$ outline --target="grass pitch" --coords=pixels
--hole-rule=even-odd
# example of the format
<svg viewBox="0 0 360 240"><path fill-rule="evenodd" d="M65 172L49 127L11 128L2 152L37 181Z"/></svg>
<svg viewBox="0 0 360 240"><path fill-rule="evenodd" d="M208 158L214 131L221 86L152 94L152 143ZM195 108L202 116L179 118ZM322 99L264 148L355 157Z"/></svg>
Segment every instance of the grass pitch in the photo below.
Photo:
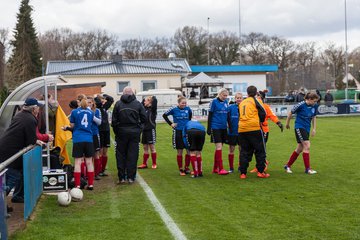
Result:
<svg viewBox="0 0 360 240"><path fill-rule="evenodd" d="M157 135L158 169L146 169L138 171L152 189L159 200L188 239L345 239L360 239L360 212L359 199L360 177L359 170L360 166L358 153L359 149L360 117L339 117L335 118L318 118L317 135L311 139L310 159L312 168L319 172L315 175L305 175L301 154L292 168L294 174L285 174L283 166L296 146L296 142L293 129L281 133L278 127L272 123L267 147L270 178L266 179L259 179L254 175L249 173L247 179L241 180L238 173L221 176L211 174L213 161L214 147L207 138L203 153L204 177L195 179L179 176L176 161L176 152L171 145L171 128L165 124L157 124ZM95 192L84 191L85 196L82 202L73 202L67 207L58 207L55 196L43 196L36 209L34 220L28 221L26 229L13 234L10 239L153 239L172 239L171 235L150 203L139 184L116 186L116 173L114 151L110 149L109 171L112 175L95 183ZM223 152L224 165L227 169L227 145ZM251 162L250 169L255 164Z"/></svg>

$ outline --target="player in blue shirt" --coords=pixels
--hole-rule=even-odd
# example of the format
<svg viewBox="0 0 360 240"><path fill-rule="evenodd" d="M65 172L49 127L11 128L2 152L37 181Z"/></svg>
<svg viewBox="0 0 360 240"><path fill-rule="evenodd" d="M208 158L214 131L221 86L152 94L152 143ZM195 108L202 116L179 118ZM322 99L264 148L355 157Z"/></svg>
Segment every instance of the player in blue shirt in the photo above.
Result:
<svg viewBox="0 0 360 240"><path fill-rule="evenodd" d="M194 178L203 176L201 151L202 151L205 140L205 128L201 123L197 121L192 120L187 122L183 130L183 139L185 146L190 152L190 159L193 169L194 174L193 176Z"/></svg>
<svg viewBox="0 0 360 240"><path fill-rule="evenodd" d="M239 147L239 154L240 152L240 147L238 140L238 133L239 113L239 105L243 99L243 95L240 93L236 93L235 96L235 103L230 105L228 108L228 136L229 152L228 157L230 170L229 171L231 174L234 170L234 154L236 145L238 145ZM240 160L240 155L239 158Z"/></svg>
<svg viewBox="0 0 360 240"><path fill-rule="evenodd" d="M94 115L93 122L91 130L92 130L93 138L94 151L95 151L93 159L94 168L95 180L100 180L99 174L100 174L102 167L101 169L100 152L100 143L99 126L100 126L102 122L100 109L96 108L96 106L94 98L90 96L87 97L87 102L89 107L93 113Z"/></svg>
<svg viewBox="0 0 360 240"><path fill-rule="evenodd" d="M73 150L72 155L75 160L74 175L75 187L80 188L81 162L85 156L86 167L87 165L88 188L89 190L93 190L94 172L94 168L92 160L94 153L92 127L94 115L92 111L88 107L87 103L86 98L83 98L79 104L79 108L75 109L71 112L70 119L71 128L73 129Z"/></svg>
<svg viewBox="0 0 360 240"><path fill-rule="evenodd" d="M294 106L290 113L288 115L286 122L286 128L289 129L290 127L289 123L291 118L293 114L297 114L295 122L295 134L298 144L295 150L290 157L287 164L284 167L287 173L292 173L291 166L296 160L300 153L303 152L303 157L305 168L305 173L310 174L314 174L318 173L310 168L310 155L309 157L310 146L309 134L312 122L313 128L310 136L314 136L316 132L316 115L318 107L317 103L319 96L314 92L308 92L305 96L303 101Z"/></svg>
<svg viewBox="0 0 360 240"><path fill-rule="evenodd" d="M192 117L192 110L187 106L187 102L186 98L182 96L178 98L178 106L171 108L163 114L163 117L168 124L173 128L173 145L174 149L177 149L177 161L181 177L186 175L186 173L190 173L189 164L190 166L190 158L189 154L186 154L185 161L185 169L184 171L182 161L183 149L185 148L182 135L182 131L188 121L190 121ZM168 118L171 114L173 118L173 123Z"/></svg>
<svg viewBox="0 0 360 240"><path fill-rule="evenodd" d="M221 175L225 175L229 173L223 167L222 153L222 149L223 143L227 143L227 127L228 103L226 99L228 96L228 90L224 88L220 89L217 97L210 102L208 119L207 132L208 135L211 135L211 142L215 143L214 165L212 172Z"/></svg>

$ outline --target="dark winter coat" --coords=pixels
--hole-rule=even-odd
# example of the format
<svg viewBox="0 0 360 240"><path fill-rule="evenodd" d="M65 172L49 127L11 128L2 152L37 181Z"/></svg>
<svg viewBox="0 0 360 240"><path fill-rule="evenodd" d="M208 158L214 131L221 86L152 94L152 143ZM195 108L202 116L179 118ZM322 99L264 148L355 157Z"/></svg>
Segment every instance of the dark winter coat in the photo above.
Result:
<svg viewBox="0 0 360 240"><path fill-rule="evenodd" d="M115 135L118 135L120 132L125 133L132 133L141 132L141 131L146 120L146 113L144 108L142 104L136 99L135 95L122 95L119 101L117 101L114 107L112 117L112 122L111 124L113 128Z"/></svg>
<svg viewBox="0 0 360 240"><path fill-rule="evenodd" d="M30 145L36 144L37 136L36 137L37 120L35 116L29 111L22 110L14 116L10 125L3 134L0 139L0 162L3 162L24 148ZM7 167L13 168L19 170L23 170L23 165L22 156L17 159Z"/></svg>

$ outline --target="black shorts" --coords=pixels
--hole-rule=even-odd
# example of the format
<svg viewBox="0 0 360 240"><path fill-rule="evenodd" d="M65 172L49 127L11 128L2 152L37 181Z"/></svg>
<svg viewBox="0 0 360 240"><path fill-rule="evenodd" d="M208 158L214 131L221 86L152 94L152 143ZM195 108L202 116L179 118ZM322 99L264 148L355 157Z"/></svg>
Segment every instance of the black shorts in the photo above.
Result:
<svg viewBox="0 0 360 240"><path fill-rule="evenodd" d="M172 137L173 143L173 148L176 149L184 149L185 147L185 143L184 145L183 139L182 130L175 130L174 128L173 133L173 139Z"/></svg>
<svg viewBox="0 0 360 240"><path fill-rule="evenodd" d="M110 131L101 131L99 132L100 138L100 147L103 148L109 148L110 146Z"/></svg>
<svg viewBox="0 0 360 240"><path fill-rule="evenodd" d="M189 145L189 150L192 151L202 151L205 140L205 131L203 131L195 129L191 129L187 131L187 137L186 139L188 147Z"/></svg>
<svg viewBox="0 0 360 240"><path fill-rule="evenodd" d="M100 139L99 135L93 135L93 141L94 151L99 151L100 149Z"/></svg>
<svg viewBox="0 0 360 240"><path fill-rule="evenodd" d="M227 144L233 146L239 145L238 136L239 135L228 135L227 138Z"/></svg>
<svg viewBox="0 0 360 240"><path fill-rule="evenodd" d="M309 140L309 134L305 129L301 128L296 128L295 130L295 134L297 142L298 143L303 143L301 142L305 141Z"/></svg>
<svg viewBox="0 0 360 240"><path fill-rule="evenodd" d="M214 143L227 143L227 129L211 129L211 142Z"/></svg>
<svg viewBox="0 0 360 240"><path fill-rule="evenodd" d="M80 143L75 143L73 144L72 157L77 158L78 158L87 157L85 158L93 157L94 153L94 147L92 142L78 142Z"/></svg>
<svg viewBox="0 0 360 240"><path fill-rule="evenodd" d="M149 130L145 130L142 132L142 136L141 143L144 144L155 144L156 142L156 131L155 129L151 129Z"/></svg>

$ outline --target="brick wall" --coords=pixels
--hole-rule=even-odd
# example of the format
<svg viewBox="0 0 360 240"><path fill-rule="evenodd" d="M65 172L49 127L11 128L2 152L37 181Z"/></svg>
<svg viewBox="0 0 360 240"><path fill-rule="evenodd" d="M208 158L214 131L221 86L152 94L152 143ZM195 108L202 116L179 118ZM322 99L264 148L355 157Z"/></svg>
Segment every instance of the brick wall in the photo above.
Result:
<svg viewBox="0 0 360 240"><path fill-rule="evenodd" d="M59 86L58 87L57 97L60 105L64 111L66 115L70 114L71 110L69 106L70 101L75 100L76 100L77 96L81 94L85 94L87 96L93 96L97 94L101 93L101 86L94 86L84 87L78 86L80 87L63 88Z"/></svg>

